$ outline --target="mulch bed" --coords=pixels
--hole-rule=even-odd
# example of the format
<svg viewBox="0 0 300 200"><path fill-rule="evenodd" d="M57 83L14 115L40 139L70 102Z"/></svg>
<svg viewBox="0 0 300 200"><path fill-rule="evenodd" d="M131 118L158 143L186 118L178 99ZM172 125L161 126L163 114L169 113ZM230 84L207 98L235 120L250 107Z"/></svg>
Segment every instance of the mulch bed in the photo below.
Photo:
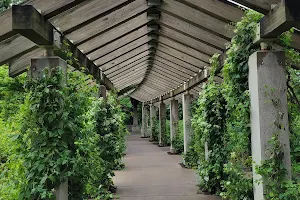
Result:
<svg viewBox="0 0 300 200"><path fill-rule="evenodd" d="M179 163L179 165L183 168L188 169L190 169L183 164L183 163Z"/></svg>
<svg viewBox="0 0 300 200"><path fill-rule="evenodd" d="M170 155L181 155L178 153L172 153L168 151L167 153Z"/></svg>

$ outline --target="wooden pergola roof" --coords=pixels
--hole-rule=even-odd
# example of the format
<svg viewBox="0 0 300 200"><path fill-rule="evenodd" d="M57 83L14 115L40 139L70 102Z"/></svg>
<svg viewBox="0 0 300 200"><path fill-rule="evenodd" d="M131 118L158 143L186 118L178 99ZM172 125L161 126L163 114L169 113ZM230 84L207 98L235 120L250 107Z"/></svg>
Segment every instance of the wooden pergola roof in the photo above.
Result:
<svg viewBox="0 0 300 200"><path fill-rule="evenodd" d="M208 73L206 69L209 65L209 58L216 53L224 53L226 46L233 36L233 31L229 24L231 22L238 22L245 13L235 4L237 3L266 14L271 10L271 5L280 3L280 0L235 0L235 2L224 0L162 0L104 0L29 0L21 5L31 5L22 10L18 7L7 10L0 14L0 64L9 63L11 76L15 76L25 71L30 63L31 57L39 57L43 55L43 47L49 45L59 49L57 54L60 55L62 38L67 41L74 56L79 60L79 64L86 66L91 73L110 89L115 88L119 90L126 90L134 85L138 86L130 96L142 102L153 100L157 102L159 98L164 100L177 95L189 89L196 97L201 89L201 82L206 80ZM300 38L299 33L294 33L292 46L300 50ZM33 20L19 19L21 14L30 16ZM18 26L22 22L22 27Z"/></svg>

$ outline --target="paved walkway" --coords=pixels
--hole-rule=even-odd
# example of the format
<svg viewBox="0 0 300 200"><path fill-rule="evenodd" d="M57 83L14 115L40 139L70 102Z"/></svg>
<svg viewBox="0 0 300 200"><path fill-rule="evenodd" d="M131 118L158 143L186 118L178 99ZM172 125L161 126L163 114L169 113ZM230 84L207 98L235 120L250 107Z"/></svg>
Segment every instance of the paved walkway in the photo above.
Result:
<svg viewBox="0 0 300 200"><path fill-rule="evenodd" d="M149 142L149 139L141 139L139 134L133 134L127 137L127 154L124 159L126 167L125 171L117 171L113 181L118 188L117 193L121 200L216 200L219 198L197 194L197 183L195 171L188 169L184 169L178 164L181 160L181 156L177 155L168 155L167 152L170 147L159 147Z"/></svg>

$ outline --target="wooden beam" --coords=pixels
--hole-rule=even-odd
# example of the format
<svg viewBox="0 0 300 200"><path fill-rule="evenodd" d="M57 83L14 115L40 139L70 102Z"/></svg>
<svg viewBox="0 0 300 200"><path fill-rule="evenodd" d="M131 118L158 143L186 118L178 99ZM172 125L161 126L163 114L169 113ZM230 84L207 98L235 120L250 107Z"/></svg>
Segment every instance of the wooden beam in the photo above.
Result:
<svg viewBox="0 0 300 200"><path fill-rule="evenodd" d="M113 84L109 80L99 69L95 64L91 61L72 43L68 39L63 37L61 33L58 31L46 20L44 18L33 6L21 6L13 6L12 13L13 11L13 27L15 31L19 32L25 36L32 40L37 44L42 45L48 45L55 46L55 54L59 56L64 59L67 59L67 55L66 51L71 51L73 55L77 60L73 59L73 67L77 69L81 69L83 65L87 67L87 72L93 75L97 79L101 79L100 81L106 85L107 89L113 89ZM60 42L55 39L62 39L68 45L66 46L54 45ZM31 17L34 19L32 21ZM25 22L24 20L29 20ZM23 25L26 24L26 26Z"/></svg>
<svg viewBox="0 0 300 200"><path fill-rule="evenodd" d="M179 79L181 83L182 82L183 82L188 79L183 78L185 77L180 76L175 73L168 71L164 69L158 68L157 65L153 65L152 70L153 71L158 73L163 74L168 77L171 78L172 78L178 81Z"/></svg>
<svg viewBox="0 0 300 200"><path fill-rule="evenodd" d="M139 47L132 50L133 51L128 52L125 54L119 57L104 64L100 65L101 59L94 61L96 65L101 67L101 69L106 70L114 67L121 64L142 53L147 52L148 52L148 48L147 44L143 44L143 45Z"/></svg>
<svg viewBox="0 0 300 200"><path fill-rule="evenodd" d="M198 10L211 16L223 21L227 23L240 21L241 17L244 16L244 12L236 6L233 6L224 1L208 0L177 0L180 2Z"/></svg>
<svg viewBox="0 0 300 200"><path fill-rule="evenodd" d="M85 22L91 20L89 21L95 20L104 13L111 12L117 7L121 5L127 1L128 0L112 0L108 1L104 0L88 0L90 1L85 1L80 5L74 7L68 10L67 10L61 15L54 16L50 21L52 24L59 28L62 33L64 33L69 30ZM81 13L85 13L84 15Z"/></svg>
<svg viewBox="0 0 300 200"><path fill-rule="evenodd" d="M159 70L164 73L170 73L172 76L182 79L182 81L187 80L190 76L186 74L182 73L179 71L175 69L169 68L169 67L164 65L163 67L158 64L155 62L154 62L152 70Z"/></svg>
<svg viewBox="0 0 300 200"><path fill-rule="evenodd" d="M127 74L117 79L113 80L114 84L115 83L121 82L127 79L133 79L131 78L136 77L140 76L140 75L145 73L146 69L147 68L139 68L136 72L131 74Z"/></svg>
<svg viewBox="0 0 300 200"><path fill-rule="evenodd" d="M137 69L142 68L147 68L148 64L145 62L143 62L133 67L127 69L113 76L109 76L109 75L107 76L111 79L109 80L113 80L115 79L123 76L127 74L130 74L136 71Z"/></svg>
<svg viewBox="0 0 300 200"><path fill-rule="evenodd" d="M144 71L142 71L138 73L133 76L128 78L129 79L124 79L119 81L115 81L114 83L116 86L120 86L125 83L127 82L134 81L135 81L135 79L143 77L146 71L145 69Z"/></svg>
<svg viewBox="0 0 300 200"><path fill-rule="evenodd" d="M159 49L158 50L156 53L156 57L157 56L161 57L171 62L180 66L185 69L192 71L193 73L198 72L201 68L186 62L171 55L172 54L167 54L166 52L162 51ZM203 65L202 68L204 67Z"/></svg>
<svg viewBox="0 0 300 200"><path fill-rule="evenodd" d="M106 73L108 77L112 77L118 75L118 74L123 72L129 69L139 65L143 65L147 64L148 56L146 56L133 62L121 68L113 68L109 70L106 71L105 73Z"/></svg>
<svg viewBox="0 0 300 200"><path fill-rule="evenodd" d="M0 65L6 64L7 63L11 60L38 48L38 46L34 43L28 39L18 34L6 40L5 40L0 43Z"/></svg>
<svg viewBox="0 0 300 200"><path fill-rule="evenodd" d="M161 55L156 55L155 58L154 62L158 64L157 65L164 67L169 67L182 73L189 75L193 75L195 72L191 70L185 68L180 65L179 65L168 60L163 57L159 56Z"/></svg>
<svg viewBox="0 0 300 200"><path fill-rule="evenodd" d="M264 0L233 0L236 2L242 5L252 9L261 13L266 14L271 10L271 4L267 2ZM281 1L279 0L272 0L274 3L275 4L279 3Z"/></svg>
<svg viewBox="0 0 300 200"><path fill-rule="evenodd" d="M13 5L12 8L12 29L35 43L39 45L50 45L54 44L54 27L46 20L43 17L33 6L29 5L19 6Z"/></svg>
<svg viewBox="0 0 300 200"><path fill-rule="evenodd" d="M293 27L300 29L300 1L290 0L284 0L279 4L270 12L265 16L264 16L260 22L260 38L269 38L273 39L278 37L279 36L284 32L288 31L289 30Z"/></svg>
<svg viewBox="0 0 300 200"><path fill-rule="evenodd" d="M100 0L104 3L97 1L94 2L102 8L98 9L92 5L93 9L97 9L97 12L91 13L89 11L83 11L83 13L90 13L88 16L84 15L80 15L82 18L82 23L76 26L75 24L78 24L78 22L74 20L74 28L70 28L64 32L70 40L74 41L75 44L81 43L91 37L104 32L117 26L135 17L136 16L141 14L146 11L148 7L144 0L139 0L131 1L133 0L121 1L115 1L114 3L116 7L111 7L110 11L106 5L110 5L114 2L105 0ZM66 14L63 18L58 18L57 21L63 26L67 26L63 23L70 20L64 18L68 18L72 17ZM95 16L94 18L89 18L90 15ZM79 18L75 14L74 13L75 19ZM80 6L77 10L82 8ZM100 13L97 15L95 14ZM71 27L71 25L68 26Z"/></svg>
<svg viewBox="0 0 300 200"><path fill-rule="evenodd" d="M105 73L109 72L108 73L112 72L109 70L116 71L114 70L120 69L128 65L129 65L134 62L149 55L149 52L148 51L144 51L146 52L141 53L122 63L118 65L114 66L114 67L107 70L104 70Z"/></svg>
<svg viewBox="0 0 300 200"><path fill-rule="evenodd" d="M143 70L147 68L147 65L143 65L139 66L139 65L137 66L119 74L116 76L110 78L111 81L120 80L130 74L134 74L138 72L139 70Z"/></svg>
<svg viewBox="0 0 300 200"><path fill-rule="evenodd" d="M177 1L171 0L164 0L163 3L159 9L164 13L166 13L181 20L186 22L187 23L206 31L209 36L217 36L226 40L229 41L233 36L234 35L233 30L227 29L226 30L226 26L229 26L227 22L222 21L214 17L200 11ZM222 11L226 13L226 10ZM206 2L203 3L206 4Z"/></svg>
<svg viewBox="0 0 300 200"><path fill-rule="evenodd" d="M182 32L190 37L195 38L203 43L207 44L207 45L222 51L226 48L225 44L229 41L225 39L212 34L205 30L196 26L190 24L182 20L163 12L162 12L160 21L158 22L160 25L170 27L181 32Z"/></svg>
<svg viewBox="0 0 300 200"><path fill-rule="evenodd" d="M202 62L209 63L209 58L210 60L211 56L208 56L199 51L192 48L176 41L172 40L168 38L163 37L159 37L159 43L173 49L188 55L193 57L202 61Z"/></svg>
<svg viewBox="0 0 300 200"><path fill-rule="evenodd" d="M163 37L181 44L185 45L198 51L210 57L216 53L220 53L221 51L218 49L206 44L206 43L201 40L197 39L199 38L192 37L188 34L182 31L183 30L178 30L168 26L162 25L160 31L160 37Z"/></svg>
<svg viewBox="0 0 300 200"><path fill-rule="evenodd" d="M135 31L128 34L110 43L109 43L101 48L87 55L87 56L91 58L91 60L96 60L94 59L100 58L126 45L133 42L142 37L148 34L148 31L147 26L143 26Z"/></svg>
<svg viewBox="0 0 300 200"><path fill-rule="evenodd" d="M79 49L80 49L87 54L89 54L118 39L144 26L148 23L148 21L146 13L143 14L138 16L110 30L103 33L100 32L99 34L89 38L88 40L84 41L85 43L79 45Z"/></svg>
<svg viewBox="0 0 300 200"><path fill-rule="evenodd" d="M142 46L148 42L148 36L146 35L138 39L133 42L126 45L108 54L102 57L99 57L95 60L98 60L97 65L100 66L101 66L107 63L124 55L128 53L141 46Z"/></svg>
<svg viewBox="0 0 300 200"><path fill-rule="evenodd" d="M29 65L30 67L31 62L31 58L40 57L42 57L44 51L41 49L39 48L19 56L9 61L9 74L11 77L15 77L23 73L28 70Z"/></svg>
<svg viewBox="0 0 300 200"><path fill-rule="evenodd" d="M189 55L187 51L187 53L179 51L178 50L163 44L159 43L157 50L167 53L185 62L198 68L198 70L201 69L205 68L203 67L209 65L209 61L207 61L205 62L199 59Z"/></svg>
<svg viewBox="0 0 300 200"><path fill-rule="evenodd" d="M182 85L182 86L175 89L174 89L171 94L170 92L162 96L162 100L165 100L178 95L179 94L183 93L183 92L191 89L195 87L201 83L207 81L209 72L208 71L207 69L200 72L189 81ZM154 103L159 101L160 100L156 98L151 101L154 102ZM148 102L144 102L147 104L151 103L150 101L146 101Z"/></svg>
<svg viewBox="0 0 300 200"><path fill-rule="evenodd" d="M48 19L65 11L83 2L85 0L59 0L61 1L53 0L42 1L40 0L30 0L22 3L21 5L31 5L37 9L40 10L45 19ZM12 26L12 10L11 8L1 13L0 14L1 29L0 30L0 42L9 38L17 34L17 32L13 31Z"/></svg>
<svg viewBox="0 0 300 200"><path fill-rule="evenodd" d="M132 85L135 85L141 82L142 80L142 78L140 78L136 80L131 82L122 84L122 86L118 86L119 89L121 90Z"/></svg>

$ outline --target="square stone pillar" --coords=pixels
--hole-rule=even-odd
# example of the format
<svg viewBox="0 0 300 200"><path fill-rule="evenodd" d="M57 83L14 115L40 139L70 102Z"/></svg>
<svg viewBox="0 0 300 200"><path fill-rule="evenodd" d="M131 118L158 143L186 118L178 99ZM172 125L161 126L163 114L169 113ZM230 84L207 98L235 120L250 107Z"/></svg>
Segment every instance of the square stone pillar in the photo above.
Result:
<svg viewBox="0 0 300 200"><path fill-rule="evenodd" d="M138 116L139 116L138 114L137 103L138 105L137 100L133 99L132 98L133 110L133 123L132 132L139 132L140 130L140 128L138 122Z"/></svg>
<svg viewBox="0 0 300 200"><path fill-rule="evenodd" d="M165 143L164 139L166 132L166 106L164 102L162 100L159 104L159 146L165 146Z"/></svg>
<svg viewBox="0 0 300 200"><path fill-rule="evenodd" d="M31 64L29 74L30 72L30 77L34 79L39 79L43 77L43 72L47 67L49 70L49 74L47 75L51 76L52 74L52 69L54 69L57 67L61 67L64 76L61 81L61 85L66 85L67 75L67 64L65 61L58 57L54 56L50 57L46 57L36 58L31 59ZM67 181L63 183L55 189L55 192L56 200L68 200L68 179Z"/></svg>
<svg viewBox="0 0 300 200"><path fill-rule="evenodd" d="M152 142L153 138L153 130L155 126L156 114L155 106L152 104L150 104L150 139Z"/></svg>
<svg viewBox="0 0 300 200"><path fill-rule="evenodd" d="M183 114L183 123L184 141L184 153L188 153L187 152L189 148L190 139L192 131L191 122L191 108L190 110L192 97L191 94L189 92L185 92L182 96Z"/></svg>
<svg viewBox="0 0 300 200"><path fill-rule="evenodd" d="M147 129L146 114L146 108L143 102L142 109L142 124L141 133L141 137L144 138L146 137Z"/></svg>
<svg viewBox="0 0 300 200"><path fill-rule="evenodd" d="M261 180L261 176L256 173L255 167L265 160L270 158L270 153L267 149L271 146L269 142L275 134L278 135L279 140L282 145L282 150L284 154L283 164L284 164L287 171L287 179L291 179L291 164L290 151L289 132L288 115L287 92L285 58L285 52L281 51L258 51L251 55L249 59L249 86L251 102L251 137L252 157L254 162L253 167L254 200L264 200L264 184L258 184L257 180Z"/></svg>
<svg viewBox="0 0 300 200"><path fill-rule="evenodd" d="M172 144L175 138L178 133L178 121L179 117L178 108L178 100L172 99L170 103L170 138L171 144L170 151L171 153L175 153L175 149Z"/></svg>
<svg viewBox="0 0 300 200"><path fill-rule="evenodd" d="M68 181L67 181L63 183L56 189L55 195L56 197L56 200L68 200Z"/></svg>
<svg viewBox="0 0 300 200"><path fill-rule="evenodd" d="M149 122L150 118L149 114L150 114L149 110L149 106L145 106L145 121L146 119L145 124L145 131L146 129L145 133L145 137L149 137L150 134L148 130L149 126Z"/></svg>
<svg viewBox="0 0 300 200"><path fill-rule="evenodd" d="M102 85L100 85L99 90L99 97L102 97L105 101L107 98L107 91L106 86Z"/></svg>

